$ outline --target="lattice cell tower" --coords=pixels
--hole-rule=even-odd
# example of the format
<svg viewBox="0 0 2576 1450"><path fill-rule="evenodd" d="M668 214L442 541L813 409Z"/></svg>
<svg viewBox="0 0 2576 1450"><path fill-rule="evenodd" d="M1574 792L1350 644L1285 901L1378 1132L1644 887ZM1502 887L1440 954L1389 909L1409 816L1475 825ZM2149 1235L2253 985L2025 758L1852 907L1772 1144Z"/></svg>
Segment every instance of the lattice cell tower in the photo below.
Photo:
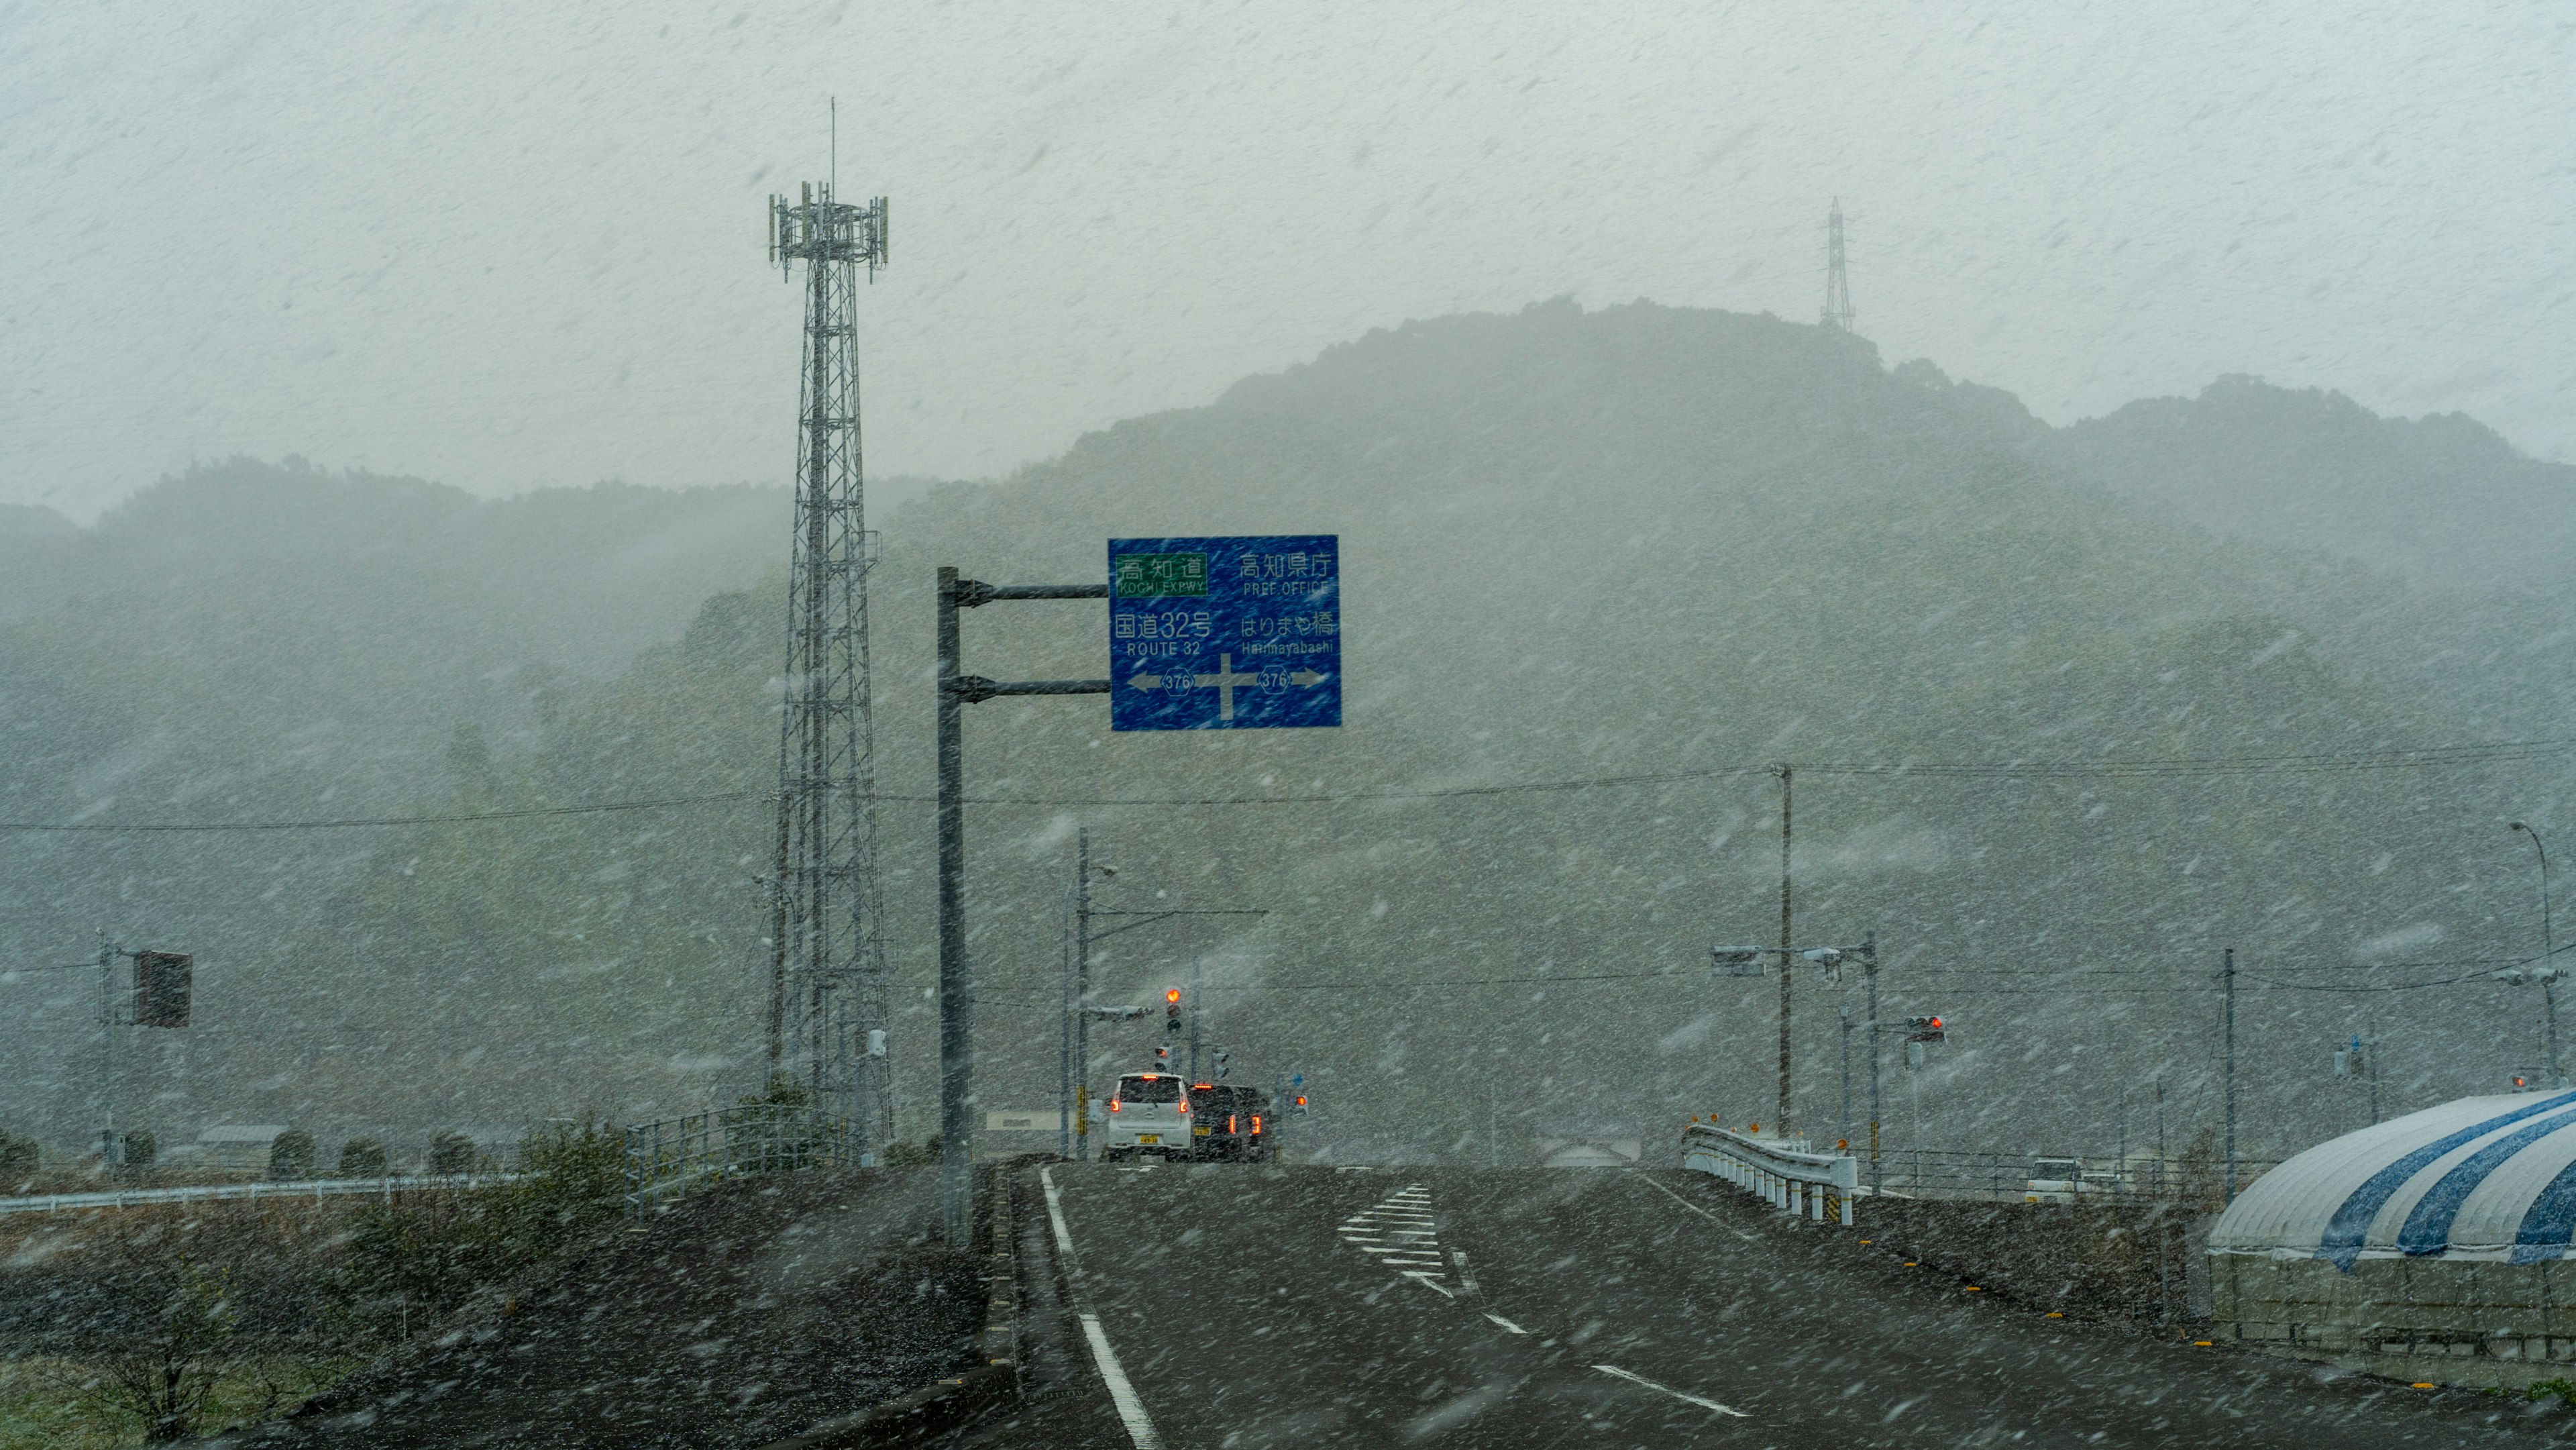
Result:
<svg viewBox="0 0 2576 1450"><path fill-rule="evenodd" d="M1847 332L1852 331L1854 313L1849 292L1846 268L1844 221L1837 196L1832 202L1828 219L1828 274L1825 300L1820 321L1823 326Z"/></svg>
<svg viewBox="0 0 2576 1450"><path fill-rule="evenodd" d="M779 763L777 857L773 877L767 1048L771 1074L794 1073L823 1103L847 1111L867 1147L891 1140L893 1126L882 1045L886 1026L881 885L878 879L868 592L870 543L865 518L855 317L859 267L872 276L888 259L887 201L879 196L863 206L840 203L830 182L804 184L799 199L771 198L771 255L786 276L802 260L806 278L786 668Z"/></svg>

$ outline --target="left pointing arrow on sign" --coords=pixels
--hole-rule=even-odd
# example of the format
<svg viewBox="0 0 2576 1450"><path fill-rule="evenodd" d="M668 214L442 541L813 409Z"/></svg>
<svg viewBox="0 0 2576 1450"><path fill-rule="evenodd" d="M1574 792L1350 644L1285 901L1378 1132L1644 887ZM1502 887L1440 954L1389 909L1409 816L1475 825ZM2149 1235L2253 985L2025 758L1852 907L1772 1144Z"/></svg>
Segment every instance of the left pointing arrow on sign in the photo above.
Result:
<svg viewBox="0 0 2576 1450"><path fill-rule="evenodd" d="M1128 682L1133 687L1142 690L1151 690L1159 688L1163 683L1162 676L1140 673L1131 677Z"/></svg>

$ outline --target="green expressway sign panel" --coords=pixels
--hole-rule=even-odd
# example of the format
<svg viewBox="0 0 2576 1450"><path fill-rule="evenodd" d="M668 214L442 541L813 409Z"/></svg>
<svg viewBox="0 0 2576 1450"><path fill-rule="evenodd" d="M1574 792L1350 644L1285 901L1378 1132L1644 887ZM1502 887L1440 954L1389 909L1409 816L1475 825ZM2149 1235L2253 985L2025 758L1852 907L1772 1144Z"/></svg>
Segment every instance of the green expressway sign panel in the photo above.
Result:
<svg viewBox="0 0 2576 1450"><path fill-rule="evenodd" d="M1113 539L1109 545L1112 718L1113 730L1300 728L1338 726L1341 722L1339 555L1337 535Z"/></svg>

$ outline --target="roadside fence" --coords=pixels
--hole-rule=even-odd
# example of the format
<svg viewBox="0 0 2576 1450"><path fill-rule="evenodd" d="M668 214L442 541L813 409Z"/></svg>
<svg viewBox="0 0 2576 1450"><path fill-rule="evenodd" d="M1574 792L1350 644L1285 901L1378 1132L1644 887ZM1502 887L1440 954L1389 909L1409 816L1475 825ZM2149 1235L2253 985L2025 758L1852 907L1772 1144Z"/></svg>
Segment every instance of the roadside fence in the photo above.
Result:
<svg viewBox="0 0 2576 1450"><path fill-rule="evenodd" d="M107 1207L112 1208L221 1199L320 1200L330 1197L373 1196L392 1202L398 1194L425 1191L450 1191L513 1181L515 1173L458 1175L405 1175L374 1178L288 1180L57 1194L0 1196L0 1215Z"/></svg>
<svg viewBox="0 0 2576 1450"><path fill-rule="evenodd" d="M810 1168L860 1166L860 1141L849 1119L796 1104L753 1103L632 1126L625 1128L626 1215L637 1218L654 1199L735 1176Z"/></svg>

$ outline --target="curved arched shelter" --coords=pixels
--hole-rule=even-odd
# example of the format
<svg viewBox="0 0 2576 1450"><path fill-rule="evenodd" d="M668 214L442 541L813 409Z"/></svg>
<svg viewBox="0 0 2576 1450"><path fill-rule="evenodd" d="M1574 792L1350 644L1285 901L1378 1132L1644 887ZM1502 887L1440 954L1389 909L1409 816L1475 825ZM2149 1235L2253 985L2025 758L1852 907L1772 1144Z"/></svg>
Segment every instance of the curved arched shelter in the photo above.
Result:
<svg viewBox="0 0 2576 1450"><path fill-rule="evenodd" d="M2515 1386L2572 1375L2576 1347L2576 1091L2466 1098L2348 1134L2305 1151L2256 1181L2221 1215L2210 1236L2212 1306L2219 1329L2237 1338L2405 1378Z"/></svg>

